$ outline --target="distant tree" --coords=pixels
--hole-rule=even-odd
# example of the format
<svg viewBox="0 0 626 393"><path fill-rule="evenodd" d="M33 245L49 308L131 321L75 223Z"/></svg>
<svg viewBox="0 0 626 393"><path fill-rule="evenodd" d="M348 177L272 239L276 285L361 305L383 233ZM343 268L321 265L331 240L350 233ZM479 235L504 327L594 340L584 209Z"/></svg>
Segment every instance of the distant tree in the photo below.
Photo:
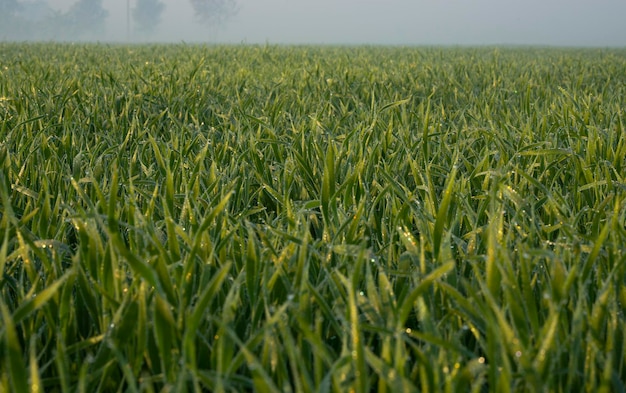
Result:
<svg viewBox="0 0 626 393"><path fill-rule="evenodd" d="M6 40L21 39L25 30L23 21L19 18L16 17L21 8L21 6L17 0L0 0L0 40Z"/></svg>
<svg viewBox="0 0 626 393"><path fill-rule="evenodd" d="M235 0L190 0L197 19L202 23L215 26L222 23L229 18L236 14L237 10L237 5Z"/></svg>
<svg viewBox="0 0 626 393"><path fill-rule="evenodd" d="M54 37L54 32L56 27L54 19L57 14L48 4L45 0L28 0L20 2L20 7L14 15L13 20L20 24L19 30L19 39L28 40L33 40L50 39Z"/></svg>
<svg viewBox="0 0 626 393"><path fill-rule="evenodd" d="M47 20L52 18L55 14L54 10L50 7L46 1L42 0L32 0L28 1L24 1L20 3L20 8L16 14L26 21L39 23Z"/></svg>
<svg viewBox="0 0 626 393"><path fill-rule="evenodd" d="M68 31L68 17L59 11L56 11L49 5L47 0L0 0L0 40L47 40L61 38L75 37L75 31Z"/></svg>
<svg viewBox="0 0 626 393"><path fill-rule="evenodd" d="M105 21L108 16L108 12L102 7L102 0L79 0L73 4L65 15L65 18L70 31L68 31L71 39L77 35L80 37L91 36L98 36L105 32Z"/></svg>
<svg viewBox="0 0 626 393"><path fill-rule="evenodd" d="M160 23L161 21L161 15L165 7L164 3L159 0L138 0L136 6L133 10L132 14L136 29L139 33L148 34L154 32Z"/></svg>
<svg viewBox="0 0 626 393"><path fill-rule="evenodd" d="M20 6L20 5L17 0L0 0L0 18L5 18L9 17L13 15L19 10Z"/></svg>

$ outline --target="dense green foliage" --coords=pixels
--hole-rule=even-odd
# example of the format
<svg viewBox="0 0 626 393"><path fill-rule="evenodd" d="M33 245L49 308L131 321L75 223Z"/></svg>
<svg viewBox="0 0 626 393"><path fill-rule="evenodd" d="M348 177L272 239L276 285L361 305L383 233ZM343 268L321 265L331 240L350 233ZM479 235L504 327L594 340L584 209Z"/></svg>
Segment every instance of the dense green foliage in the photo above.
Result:
<svg viewBox="0 0 626 393"><path fill-rule="evenodd" d="M0 53L0 390L11 391L216 391L557 391L617 391L625 389L626 233L626 50L256 47L3 45Z"/></svg>

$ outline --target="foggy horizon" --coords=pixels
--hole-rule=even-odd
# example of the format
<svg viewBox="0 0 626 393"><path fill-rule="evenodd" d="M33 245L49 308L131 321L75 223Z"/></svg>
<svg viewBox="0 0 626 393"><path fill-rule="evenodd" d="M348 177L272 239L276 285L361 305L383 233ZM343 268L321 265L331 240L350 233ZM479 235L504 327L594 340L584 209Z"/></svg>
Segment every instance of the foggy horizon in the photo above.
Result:
<svg viewBox="0 0 626 393"><path fill-rule="evenodd" d="M614 0L587 1L581 0L533 0L525 2L486 0L467 2L448 0L423 0L419 1L401 0L346 0L340 1L238 0L238 13L219 26L207 27L197 22L189 0L161 0L165 5L160 24L152 35L142 36L135 33L132 18L130 28L127 23L127 0L103 0L102 5L108 12L104 32L92 39L108 42L187 42L268 44L409 45L458 45L463 46L496 45L561 46L596 47L626 47L626 24L622 20L626 12L626 1ZM72 0L48 0L48 6L57 11L65 11L76 1ZM138 0L130 0L131 12Z"/></svg>

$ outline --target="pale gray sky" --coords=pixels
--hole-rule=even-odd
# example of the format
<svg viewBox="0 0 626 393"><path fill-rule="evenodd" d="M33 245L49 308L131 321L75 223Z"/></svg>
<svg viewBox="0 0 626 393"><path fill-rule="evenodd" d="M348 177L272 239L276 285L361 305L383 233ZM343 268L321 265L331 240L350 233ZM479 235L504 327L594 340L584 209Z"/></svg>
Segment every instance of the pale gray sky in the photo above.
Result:
<svg viewBox="0 0 626 393"><path fill-rule="evenodd" d="M197 41L263 43L382 44L430 45L434 44L457 45L512 44L585 46L626 46L626 0L362 0L238 0L239 13L220 29L207 29L193 22L193 14L188 0L161 0L167 5L163 15L163 22L155 39L161 41ZM110 11L106 40L121 41L126 39L126 0L104 0L103 5ZM74 0L48 0L56 8L67 8ZM132 8L136 0L130 0Z"/></svg>

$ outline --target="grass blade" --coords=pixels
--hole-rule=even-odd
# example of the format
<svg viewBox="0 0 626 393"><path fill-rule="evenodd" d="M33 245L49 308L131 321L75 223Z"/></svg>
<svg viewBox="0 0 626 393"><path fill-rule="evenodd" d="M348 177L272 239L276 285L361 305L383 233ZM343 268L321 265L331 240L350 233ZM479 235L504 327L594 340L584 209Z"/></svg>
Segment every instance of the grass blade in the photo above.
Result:
<svg viewBox="0 0 626 393"><path fill-rule="evenodd" d="M15 324L14 320L11 316L9 311L2 298L0 300L0 314L1 312L4 328L4 344L5 348L4 361L8 369L12 390L17 393L29 393L27 377L28 374L24 362L22 350L20 346Z"/></svg>

